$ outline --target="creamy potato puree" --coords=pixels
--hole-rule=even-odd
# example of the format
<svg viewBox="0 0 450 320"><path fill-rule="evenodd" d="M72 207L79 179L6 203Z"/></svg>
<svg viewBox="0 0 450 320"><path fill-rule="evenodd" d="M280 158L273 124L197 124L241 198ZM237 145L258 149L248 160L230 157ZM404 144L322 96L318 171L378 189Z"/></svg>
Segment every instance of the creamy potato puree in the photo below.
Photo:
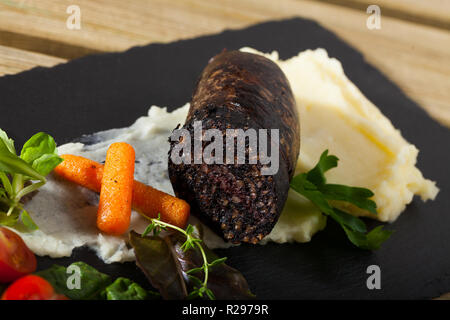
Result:
<svg viewBox="0 0 450 320"><path fill-rule="evenodd" d="M329 58L325 49L305 50L297 56L285 61L279 61L277 51L264 55L278 64L288 78L295 96L300 115L301 133L301 147L297 173L311 169L316 163L322 152L326 149L340 159L338 167L328 171L327 176L329 182L370 188L376 194L373 198L378 207L376 216L353 207L346 208L356 215L367 216L383 221L394 222L416 194L421 196L422 200L434 199L439 191L434 182L423 178L422 174L415 166L419 150L403 138L399 130L395 129L390 121L359 90L345 75L341 64L337 59ZM242 51L264 54L250 48L243 48Z"/></svg>
<svg viewBox="0 0 450 320"><path fill-rule="evenodd" d="M326 174L329 182L367 187L374 191L379 214L373 217L383 221L394 221L411 201L414 195L420 195L423 200L434 199L438 191L434 182L424 179L421 173L415 166L418 150L402 138L400 132L393 127L391 123L346 77L338 60L329 58L324 49L308 50L286 61L280 61L276 52L266 55L280 66L290 81L300 113L301 131L301 149L297 172L308 170L316 164L321 153L326 149L340 158L339 166ZM21 233L26 243L36 254L54 257L70 256L74 248L86 245L92 249L107 263L134 260L134 254L126 242L126 237L105 236L96 229L97 194L51 175L47 184L25 206L32 215L40 229L31 233ZM114 142L121 141L130 143L136 150L135 179L173 195L167 171L168 138L175 127L184 122L189 108L188 104L168 114L165 108L151 106L147 116L139 118L134 124L127 128L108 130L89 137L89 144L71 143L60 146L57 152L79 155L101 162L105 159L107 147ZM308 242L315 233L325 227L326 219L310 202L291 190L287 202L275 229L261 242ZM205 241L211 248L230 246L206 228ZM130 229L141 233L149 222L133 211ZM356 215L369 215L352 207L347 209ZM257 53L254 49L245 48L241 50ZM191 223L197 220L191 216Z"/></svg>

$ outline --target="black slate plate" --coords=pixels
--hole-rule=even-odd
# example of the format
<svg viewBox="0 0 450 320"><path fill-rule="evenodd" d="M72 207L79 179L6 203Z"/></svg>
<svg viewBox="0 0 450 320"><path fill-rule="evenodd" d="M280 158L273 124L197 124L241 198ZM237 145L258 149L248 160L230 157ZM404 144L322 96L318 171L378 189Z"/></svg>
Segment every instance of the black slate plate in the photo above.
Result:
<svg viewBox="0 0 450 320"><path fill-rule="evenodd" d="M259 246L245 245L217 252L229 257L228 263L243 272L256 296L263 299L343 298L358 299L411 299L435 297L450 290L450 212L449 197L450 131L429 118L427 114L375 68L365 62L361 54L315 22L301 19L271 22L236 31L227 31L221 34L167 44L155 44L130 49L126 52L90 56L51 68L37 68L17 75L0 77L0 127L7 131L19 146L36 131L46 131L53 135L59 144L68 142L82 135L106 129L127 126L140 116L144 115L151 104L176 108L188 101L196 79L210 57L225 48L234 50L247 45L263 51L279 50L281 58L289 58L304 49L322 47L342 62L347 75L371 101L375 103L402 133L421 150L417 164L427 178L437 181L441 191L436 201L424 204L417 198L390 228L396 231L392 237L380 250L373 253L356 249L346 239L342 231L332 222L309 243ZM124 275L144 283L145 279L133 263L105 265L91 252L80 248L69 258L61 259L39 258L39 269L44 268L54 263L68 264L72 261L83 260L112 275ZM366 268L373 263L381 267L381 290L368 290Z"/></svg>

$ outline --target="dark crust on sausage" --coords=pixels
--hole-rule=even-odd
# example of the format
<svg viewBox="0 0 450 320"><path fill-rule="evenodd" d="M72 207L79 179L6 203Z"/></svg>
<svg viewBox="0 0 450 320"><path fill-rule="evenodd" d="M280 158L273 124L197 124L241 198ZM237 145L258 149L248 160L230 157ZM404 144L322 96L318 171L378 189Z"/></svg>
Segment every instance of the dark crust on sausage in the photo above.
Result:
<svg viewBox="0 0 450 320"><path fill-rule="evenodd" d="M193 121L202 121L203 130L214 128L222 132L225 141L225 129L279 129L280 144L279 149L279 171L274 175L261 175L262 164L216 164L174 164L169 157L169 175L176 195L188 201L194 214L198 216L227 240L235 243L244 242L257 243L272 230L281 212L287 197L290 181L294 172L300 148L300 128L295 101L288 81L279 67L272 61L262 56L238 51L228 51L215 56L202 72L194 90L189 111L184 128L188 130L193 138ZM171 142L170 153L177 142ZM209 143L203 141L203 148ZM248 157L248 143L245 153Z"/></svg>

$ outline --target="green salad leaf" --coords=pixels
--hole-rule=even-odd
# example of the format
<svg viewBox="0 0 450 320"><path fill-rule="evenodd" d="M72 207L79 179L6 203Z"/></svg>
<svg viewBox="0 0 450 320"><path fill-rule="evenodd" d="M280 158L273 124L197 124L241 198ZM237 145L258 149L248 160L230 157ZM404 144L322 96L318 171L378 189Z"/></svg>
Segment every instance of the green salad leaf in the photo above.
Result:
<svg viewBox="0 0 450 320"><path fill-rule="evenodd" d="M16 209L15 209L8 215L4 212L0 212L0 225L3 226L12 227L16 226L17 222L19 221L20 215L20 210Z"/></svg>
<svg viewBox="0 0 450 320"><path fill-rule="evenodd" d="M27 229L32 231L38 229L38 227L32 219L26 210L23 210L21 214L21 218L22 222Z"/></svg>
<svg viewBox="0 0 450 320"><path fill-rule="evenodd" d="M24 210L21 200L24 196L33 192L43 186L46 182L45 176L49 174L55 167L63 161L57 154L55 141L50 135L40 132L32 136L24 145L19 156L16 153L14 141L7 136L6 132L0 129L0 225L15 227L18 222L21 221L26 230L32 231L38 228L27 211Z"/></svg>
<svg viewBox="0 0 450 320"><path fill-rule="evenodd" d="M293 178L290 184L291 188L308 199L325 214L337 222L342 227L348 238L353 244L360 248L370 250L375 250L379 248L383 242L389 238L393 231L385 230L383 226L379 226L367 233L367 229L365 223L360 219L331 205L328 201L333 200L346 202L354 205L373 214L376 214L376 203L370 199L374 194L371 190L365 188L355 187L337 184L328 184L325 176L325 172L333 168L337 167L339 159L333 155L328 155L328 149L322 153L316 166L308 172L299 174Z"/></svg>
<svg viewBox="0 0 450 320"><path fill-rule="evenodd" d="M75 300L148 300L161 298L159 294L155 292L143 289L141 286L127 278L119 277L114 282L110 276L98 271L93 267L83 262L75 262L68 266L67 268L59 265L54 265L48 269L37 272L36 274L49 281L57 293L65 295L67 298ZM76 272L79 277L78 288L72 280ZM68 286L70 282L74 286Z"/></svg>
<svg viewBox="0 0 450 320"><path fill-rule="evenodd" d="M53 169L63 161L57 154L44 154L44 155L33 161L32 167L39 173L44 176L48 175Z"/></svg>
<svg viewBox="0 0 450 320"><path fill-rule="evenodd" d="M58 155L56 151L56 144L53 138L49 135L43 132L39 132L31 137L24 145L21 152L20 158L32 166L36 171L45 176L51 172L62 160Z"/></svg>
<svg viewBox="0 0 450 320"><path fill-rule="evenodd" d="M45 177L40 174L26 162L15 154L11 152L3 140L0 140L0 171L11 174L21 174L32 178L38 180L45 181Z"/></svg>
<svg viewBox="0 0 450 320"><path fill-rule="evenodd" d="M112 284L105 288L104 294L105 294L107 300L155 300L161 298L160 294L155 292L143 289L140 285L126 278L118 277Z"/></svg>
<svg viewBox="0 0 450 320"><path fill-rule="evenodd" d="M8 149L12 154L16 154L16 151L14 145L14 141L7 136L6 132L1 129L0 130L0 140L5 144Z"/></svg>
<svg viewBox="0 0 450 320"><path fill-rule="evenodd" d="M80 270L79 276L80 276L79 288L69 288L68 283L69 278L75 273L71 269L68 273L68 268L54 264L51 268L36 273L51 283L56 292L64 295L70 299L81 300L92 300L101 299L103 290L112 283L111 277L98 271L94 268L83 262L75 262L68 267L75 266L77 270Z"/></svg>
<svg viewBox="0 0 450 320"><path fill-rule="evenodd" d="M56 149L56 144L53 138L45 133L39 132L31 137L23 146L20 156L23 160L30 164L31 164L37 159L47 154L54 154Z"/></svg>

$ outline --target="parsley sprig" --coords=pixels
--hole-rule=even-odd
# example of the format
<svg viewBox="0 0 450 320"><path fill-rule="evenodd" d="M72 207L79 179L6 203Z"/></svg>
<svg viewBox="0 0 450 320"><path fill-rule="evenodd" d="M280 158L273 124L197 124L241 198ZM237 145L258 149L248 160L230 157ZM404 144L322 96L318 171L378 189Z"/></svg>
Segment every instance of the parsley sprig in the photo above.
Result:
<svg viewBox="0 0 450 320"><path fill-rule="evenodd" d="M15 227L19 219L28 230L34 230L38 227L33 221L29 214L24 208L21 199L25 196L35 191L46 183L46 177L57 165L63 161L57 154L55 141L50 135L40 132L32 136L24 145L19 156L16 152L14 141L7 136L6 132L0 129L0 225Z"/></svg>
<svg viewBox="0 0 450 320"><path fill-rule="evenodd" d="M205 296L212 300L216 299L213 293L207 286L209 274L211 268L225 262L227 258L225 257L217 259L209 263L204 249L202 245L202 240L194 236L194 227L189 224L185 230L181 228L160 220L160 215L156 218L149 219L151 222L141 236L144 237L152 232L154 236L159 235L162 230L172 229L181 233L186 237L185 242L181 245L181 249L185 252L189 250L199 250L203 260L202 266L188 270L186 273L194 285L194 290L190 292L187 298L192 299L199 297L202 298ZM192 274L203 272L204 275L203 280Z"/></svg>
<svg viewBox="0 0 450 320"><path fill-rule="evenodd" d="M365 223L360 219L332 206L328 201L333 200L344 201L354 205L371 213L376 214L376 203L370 199L374 194L369 189L336 184L327 184L324 173L332 168L336 167L339 159L333 155L328 155L328 149L322 153L316 166L308 172L299 174L293 178L290 184L291 188L308 199L322 212L337 222L342 227L350 241L359 248L370 250L375 250L379 248L383 242L389 238L393 231L383 229L383 226L379 226L368 232Z"/></svg>

